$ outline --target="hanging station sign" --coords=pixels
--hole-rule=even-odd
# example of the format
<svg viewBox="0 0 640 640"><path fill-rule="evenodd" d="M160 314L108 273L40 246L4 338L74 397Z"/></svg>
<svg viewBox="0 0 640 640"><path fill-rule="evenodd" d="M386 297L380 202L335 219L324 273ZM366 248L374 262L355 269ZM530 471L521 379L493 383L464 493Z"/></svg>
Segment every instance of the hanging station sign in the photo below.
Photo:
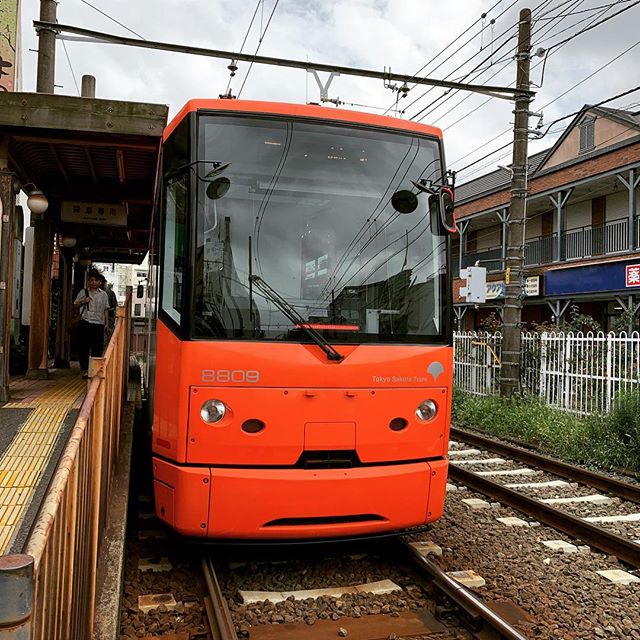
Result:
<svg viewBox="0 0 640 640"><path fill-rule="evenodd" d="M107 203L89 203L85 202L63 201L61 209L61 220L78 224L86 224L110 226L126 226L127 220L126 211L123 205Z"/></svg>

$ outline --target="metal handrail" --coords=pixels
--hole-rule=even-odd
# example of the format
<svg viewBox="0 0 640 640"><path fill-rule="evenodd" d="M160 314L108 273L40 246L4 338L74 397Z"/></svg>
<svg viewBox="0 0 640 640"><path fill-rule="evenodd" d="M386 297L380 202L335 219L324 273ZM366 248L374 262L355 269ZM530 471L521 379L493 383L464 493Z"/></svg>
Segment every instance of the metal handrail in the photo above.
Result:
<svg viewBox="0 0 640 640"><path fill-rule="evenodd" d="M25 546L25 554L0 557L0 585L9 585L2 595L15 600L7 606L0 607L0 637L7 630L14 637L43 640L54 638L73 640L92 637L96 595L97 566L102 535L107 517L111 483L119 446L120 418L125 396L128 367L128 349L131 320L131 287L124 306L117 309L116 326L103 357L90 359L90 377L86 395Z"/></svg>

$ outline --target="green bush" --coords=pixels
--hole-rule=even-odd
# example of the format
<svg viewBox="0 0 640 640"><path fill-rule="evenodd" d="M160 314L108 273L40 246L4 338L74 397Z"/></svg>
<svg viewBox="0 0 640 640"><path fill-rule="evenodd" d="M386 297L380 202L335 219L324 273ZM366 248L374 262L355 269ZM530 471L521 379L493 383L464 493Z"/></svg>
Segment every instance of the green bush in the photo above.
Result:
<svg viewBox="0 0 640 640"><path fill-rule="evenodd" d="M622 395L616 400L614 409L607 416L591 416L583 418L552 408L535 398L527 397L506 398L473 396L454 388L452 418L455 424L477 430L495 436L530 444L543 452L566 460L606 469L623 469L640 472L640 391Z"/></svg>

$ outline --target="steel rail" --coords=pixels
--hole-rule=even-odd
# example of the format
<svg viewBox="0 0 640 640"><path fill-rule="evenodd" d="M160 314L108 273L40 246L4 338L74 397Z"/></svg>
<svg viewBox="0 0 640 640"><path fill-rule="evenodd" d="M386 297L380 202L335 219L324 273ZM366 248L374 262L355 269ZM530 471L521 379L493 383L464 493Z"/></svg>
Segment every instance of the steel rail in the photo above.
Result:
<svg viewBox="0 0 640 640"><path fill-rule="evenodd" d="M519 95L531 97L535 95L534 91L508 87L465 83L433 79L383 71L379 71L279 58L254 55L157 41L144 40L91 30L69 25L40 21L32 21L36 31L47 30L57 33L69 33L84 37L81 41L93 41L160 50L239 61L318 71L378 79L385 81L394 81L455 89L485 94L504 99L510 100Z"/></svg>
<svg viewBox="0 0 640 640"><path fill-rule="evenodd" d="M450 462L449 467L449 477L453 480L461 483L472 489L496 499L502 503L526 514L545 524L561 531L621 560L634 567L640 568L640 545L607 530L596 526L577 517L558 510L543 503L536 499L528 497L491 480L461 468Z"/></svg>
<svg viewBox="0 0 640 640"><path fill-rule="evenodd" d="M209 623L214 640L238 640L233 621L215 573L211 559L208 557L202 557L202 567L209 595L209 604L205 601L205 606Z"/></svg>
<svg viewBox="0 0 640 640"><path fill-rule="evenodd" d="M468 614L472 623L476 625L488 626L506 640L527 640L527 638L505 620L493 611L476 596L461 584L449 576L436 565L425 557L405 540L398 540L399 544L402 550L408 557L412 564L420 571L427 574L437 588ZM476 627L475 632L483 630Z"/></svg>
<svg viewBox="0 0 640 640"><path fill-rule="evenodd" d="M562 477L589 485L621 498L640 504L640 486L627 483L609 477L603 474L591 471L510 444L499 442L481 435L451 426L451 435L470 444L482 447L490 451L500 454L514 457L523 462Z"/></svg>

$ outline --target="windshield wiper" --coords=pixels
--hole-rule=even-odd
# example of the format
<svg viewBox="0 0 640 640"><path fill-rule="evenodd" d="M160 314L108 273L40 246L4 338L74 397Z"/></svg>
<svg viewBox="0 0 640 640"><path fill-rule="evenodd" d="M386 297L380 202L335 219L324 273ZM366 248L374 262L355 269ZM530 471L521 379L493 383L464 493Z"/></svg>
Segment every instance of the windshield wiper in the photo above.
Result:
<svg viewBox="0 0 640 640"><path fill-rule="evenodd" d="M250 275L249 279L262 293L276 305L283 314L299 328L305 332L325 353L328 359L334 361L342 361L345 357L337 351L324 337L311 327L305 319L279 294L259 276L255 275Z"/></svg>

